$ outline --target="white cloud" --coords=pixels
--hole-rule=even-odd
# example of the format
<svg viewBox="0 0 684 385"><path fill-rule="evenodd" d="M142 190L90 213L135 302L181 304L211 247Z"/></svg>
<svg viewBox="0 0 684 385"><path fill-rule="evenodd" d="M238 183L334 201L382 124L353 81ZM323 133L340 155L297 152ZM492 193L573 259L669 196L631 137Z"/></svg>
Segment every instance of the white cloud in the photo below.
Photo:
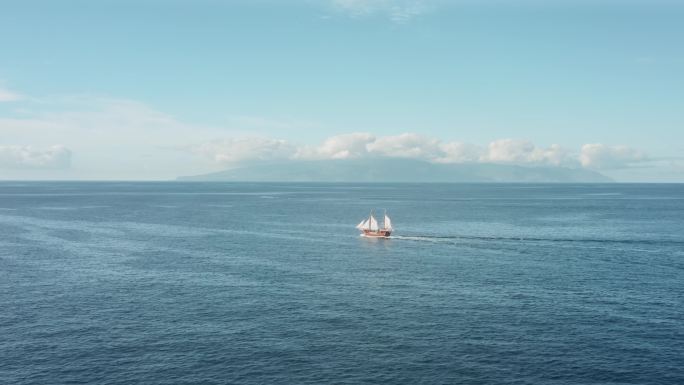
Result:
<svg viewBox="0 0 684 385"><path fill-rule="evenodd" d="M374 135L367 133L351 133L331 137L327 139L319 146L301 146L295 155L295 158L302 159L350 159L366 157L369 155L368 146L376 140Z"/></svg>
<svg viewBox="0 0 684 385"><path fill-rule="evenodd" d="M202 173L217 167L217 163L209 162L186 151L178 150L194 143L208 141L215 138L245 134L237 130L187 123L141 102L88 95L38 97L27 98L21 102L22 113L9 112L0 115L0 137L4 144L30 144L36 148L45 148L59 142L79 156L73 158L72 166L67 173L60 174L62 178L86 179L170 179L182 174ZM22 174L32 178L35 171L27 172Z"/></svg>
<svg viewBox="0 0 684 385"><path fill-rule="evenodd" d="M441 148L443 152L443 156L433 159L437 163L462 163L475 162L480 159L483 150L479 146L455 141L442 144Z"/></svg>
<svg viewBox="0 0 684 385"><path fill-rule="evenodd" d="M458 142L443 142L437 139L413 133L405 133L394 136L383 136L377 137L373 134L361 132L339 135L328 138L318 146L305 146L299 147L294 158L299 159L353 159L375 157L408 158L417 159L438 163L457 163L477 161L481 155L481 149L476 146Z"/></svg>
<svg viewBox="0 0 684 385"><path fill-rule="evenodd" d="M248 138L231 138L206 142L202 144L189 147L192 152L196 153L208 158L217 163L224 164L233 164L245 161L261 160L259 161L286 159L292 158L298 149L285 141L276 139L247 137Z"/></svg>
<svg viewBox="0 0 684 385"><path fill-rule="evenodd" d="M443 142L437 139L413 133L405 133L394 136L383 136L377 137L373 134L360 132L334 136L327 139L317 146L300 146L293 158L300 159L353 159L375 157L406 158L417 159L438 163L456 163L477 161L481 155L481 150L476 146L458 142Z"/></svg>
<svg viewBox="0 0 684 385"><path fill-rule="evenodd" d="M8 89L4 88L0 86L0 102L6 102L17 101L23 99L23 96L19 94Z"/></svg>
<svg viewBox="0 0 684 385"><path fill-rule="evenodd" d="M395 136L388 136L380 137L372 143L368 145L369 152L380 156L419 159L437 163L460 163L477 161L481 155L481 150L479 147L460 142L442 142L441 140L413 133L405 133Z"/></svg>
<svg viewBox="0 0 684 385"><path fill-rule="evenodd" d="M374 142L368 145L369 152L380 155L380 156L410 158L431 160L442 155L443 152L440 146L441 144L439 140L412 133L406 133L395 136L386 136L377 138Z"/></svg>
<svg viewBox="0 0 684 385"><path fill-rule="evenodd" d="M35 100L26 106L22 115L17 117L0 117L0 132L4 137L11 136L21 138L46 139L54 142L53 138L66 137L82 142L89 140L111 144L135 142L144 142L152 138L165 138L158 132L163 131L168 135L170 131L182 132L192 130L191 126L183 124L167 114L158 111L140 102L125 100L96 97L84 95Z"/></svg>
<svg viewBox="0 0 684 385"><path fill-rule="evenodd" d="M210 141L190 148L192 152L202 155L217 163L232 164L252 160L285 160L289 159L310 160L379 158L405 158L422 160L434 163L498 163L543 166L579 167L583 164L578 153L570 151L556 144L545 148L536 146L531 142L522 140L504 139L493 141L485 148L475 145L456 141L444 142L438 139L412 133L405 133L394 136L376 136L369 133L359 132L330 137L318 145L313 146L309 145L301 146L282 140L262 138L236 138Z"/></svg>
<svg viewBox="0 0 684 385"><path fill-rule="evenodd" d="M500 139L490 143L486 153L482 156L481 160L486 162L499 163L548 165L560 166L564 165L567 166L576 164L577 162L574 156L568 151L556 144L552 144L549 148L541 148L536 146L530 141L510 139Z"/></svg>
<svg viewBox="0 0 684 385"><path fill-rule="evenodd" d="M582 167L594 169L614 169L630 167L649 159L641 152L625 146L610 146L602 144L588 144L583 146L579 152L566 149L557 144L553 144L547 147L540 147L527 140L503 139L493 141L485 148L475 145L456 141L444 142L438 139L412 133L406 133L394 136L376 136L369 133L359 132L330 137L318 145L313 146L309 145L301 146L282 140L263 138L236 138L210 141L190 148L193 153L200 154L218 164L224 165L233 165L245 161L349 159L380 158L405 158L445 164L456 163L492 163L555 167Z"/></svg>
<svg viewBox="0 0 684 385"><path fill-rule="evenodd" d="M0 146L0 168L19 169L62 169L69 168L71 164L71 151L63 146L56 145L45 149L40 149L29 146Z"/></svg>
<svg viewBox="0 0 684 385"><path fill-rule="evenodd" d="M510 139L501 139L490 143L487 152L482 159L488 161L494 162L511 163L525 162L529 160L531 154L535 148L531 142L525 141L518 141Z"/></svg>
<svg viewBox="0 0 684 385"><path fill-rule="evenodd" d="M638 163L643 162L648 160L647 156L642 152L636 149L626 146L610 146L599 143L583 144L580 154L579 159L583 167L595 169L615 169L628 168Z"/></svg>
<svg viewBox="0 0 684 385"><path fill-rule="evenodd" d="M40 177L50 179L52 175L59 178L82 179L172 179L179 175L190 175L219 170L230 164L246 160L269 160L293 157L298 148L283 141L263 138L253 140L244 138L251 135L282 131L292 132L312 130L319 127L310 122L284 121L258 117L232 116L225 117L223 124L212 126L188 123L139 101L103 97L98 95L80 94L24 98L14 110L0 113L0 144L31 144L35 148L47 148L59 142L79 156L73 158L72 166L63 172L45 171ZM19 178L39 178L36 170L22 172L20 168L15 174ZM9 173L4 171L0 178L7 178ZM5 161L15 165L20 163Z"/></svg>
<svg viewBox="0 0 684 385"><path fill-rule="evenodd" d="M425 1L417 0L331 0L334 7L354 17L362 17L377 14L383 14L391 20L400 23L405 22L425 12L427 8Z"/></svg>
<svg viewBox="0 0 684 385"><path fill-rule="evenodd" d="M501 163L543 166L583 167L602 170L614 170L646 165L649 160L642 152L628 147L599 144L586 144L578 151L567 150L556 144L541 148L528 141L508 139L495 140L484 147L457 141L446 141L414 133L378 137L366 131L333 136L316 145L304 145L264 136L251 138L248 134L298 130L311 131L312 127L296 122L284 122L256 117L230 117L225 127L217 127L189 124L140 102L84 95L43 98L24 98L20 103L21 113L15 112L0 117L0 137L5 145L0 145L0 168L19 170L16 175L22 175L21 170L64 170L63 177L79 178L156 179L214 171L246 161L273 161L293 159L329 159L402 158L418 159L434 163ZM31 144L31 146L14 146L8 144ZM72 164L72 151L78 155Z"/></svg>

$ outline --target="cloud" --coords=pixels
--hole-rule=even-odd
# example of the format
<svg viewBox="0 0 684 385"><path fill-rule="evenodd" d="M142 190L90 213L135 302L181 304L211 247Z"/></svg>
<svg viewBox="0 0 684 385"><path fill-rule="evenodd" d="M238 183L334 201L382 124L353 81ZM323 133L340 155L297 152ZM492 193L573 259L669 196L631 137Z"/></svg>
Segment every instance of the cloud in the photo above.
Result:
<svg viewBox="0 0 684 385"><path fill-rule="evenodd" d="M380 137L372 143L368 145L369 152L378 156L391 157L420 159L436 163L460 163L477 161L480 156L482 151L479 147L460 142L442 142L441 140L413 133L404 133L396 136L388 136Z"/></svg>
<svg viewBox="0 0 684 385"><path fill-rule="evenodd" d="M331 136L317 145L299 145L280 139L245 137L210 141L191 147L192 153L199 154L217 164L224 166L234 166L247 161L327 160L342 159L407 158L442 164L467 163L486 163L509 164L538 167L555 167L586 168L598 170L623 169L638 166L645 166L649 160L643 152L624 146L613 146L601 144L587 144L581 147L580 151L573 151L556 144L545 147L538 146L528 140L501 139L493 141L484 147L457 141L446 142L439 139L412 133L407 133L391 136L378 136L364 132Z"/></svg>
<svg viewBox="0 0 684 385"><path fill-rule="evenodd" d="M364 17L377 14L383 14L391 20L398 23L406 22L415 17L425 12L427 8L425 1L417 0L332 0L332 3L335 8L354 17Z"/></svg>
<svg viewBox="0 0 684 385"><path fill-rule="evenodd" d="M387 136L378 138L372 143L368 145L369 151L381 156L422 159L431 160L442 155L442 151L439 140L412 133L405 133L397 136Z"/></svg>
<svg viewBox="0 0 684 385"><path fill-rule="evenodd" d="M190 127L181 123L169 115L158 111L142 103L128 100L104 98L95 96L78 95L33 100L26 104L21 115L0 117L0 132L3 136L26 137L46 137L50 138L67 136L81 140L89 139L112 144L119 142L127 142L132 139L139 142L146 139L149 132L168 131L181 131Z"/></svg>
<svg viewBox="0 0 684 385"><path fill-rule="evenodd" d="M293 157L298 149L283 140L264 138L229 138L227 139L209 141L202 144L189 147L192 152L203 156L217 163L224 164L234 164L246 161L252 161L256 160L263 161L271 160L288 159Z"/></svg>
<svg viewBox="0 0 684 385"><path fill-rule="evenodd" d="M478 146L461 142L452 141L441 145L443 156L433 160L437 163L463 163L475 162L481 159L482 149Z"/></svg>
<svg viewBox="0 0 684 385"><path fill-rule="evenodd" d="M373 134L360 132L334 136L327 139L317 146L300 146L293 158L300 159L350 159L384 157L395 158L405 158L418 159L438 163L457 163L477 161L481 154L481 150L476 146L458 142L443 142L437 139L413 133L405 133L394 136L383 136L377 137Z"/></svg>
<svg viewBox="0 0 684 385"><path fill-rule="evenodd" d="M0 145L0 169L68 169L71 176L81 178L153 179L174 177L180 174L194 174L228 167L249 161L266 161L342 159L404 158L421 160L433 163L497 163L544 166L583 167L600 170L615 170L647 165L650 160L640 151L624 146L614 146L596 143L583 145L579 151L567 149L555 144L543 148L527 140L500 139L483 146L456 141L447 141L414 133L404 133L399 135L377 136L367 132L358 132L333 136L315 145L303 145L267 136L253 137L253 133L301 130L308 131L315 129L300 122L284 122L256 117L233 117L222 127L189 124L140 102L89 95L62 96L42 98L25 98L20 102L21 112L17 108L0 117L0 138L7 144L31 144L31 146ZM72 163L72 151L78 154L78 160Z"/></svg>
<svg viewBox="0 0 684 385"><path fill-rule="evenodd" d="M576 158L568 151L562 148L560 145L554 144L547 148L541 148L536 146L530 141L510 139L502 139L491 142L488 147L487 151L481 158L482 161L496 163L527 164L549 165L560 166L571 166L577 163Z"/></svg>
<svg viewBox="0 0 684 385"><path fill-rule="evenodd" d="M0 137L3 144L30 144L35 148L48 148L58 142L79 156L72 159L71 166L63 177L75 179L169 179L181 174L191 174L205 172L221 165L205 158L195 156L184 148L191 144L207 142L214 138L244 136L245 132L222 126L212 126L188 123L139 101L111 98L98 95L80 94L24 98L20 103L21 113L18 108L0 113ZM15 174L21 177L34 177L35 171Z"/></svg>
<svg viewBox="0 0 684 385"><path fill-rule="evenodd" d="M49 168L42 175L78 179L169 179L181 175L190 175L223 169L228 165L251 160L267 160L290 159L302 148L282 140L272 139L272 132L307 132L321 128L316 123L247 116L226 116L220 126L189 123L142 102L90 94L31 96L22 100L17 108L0 112L0 144L31 144L32 152L60 143L79 156L73 158L67 173L51 172ZM24 167L28 164L37 164L33 157L17 158L18 154L6 155L2 167ZM20 178L37 176L35 171L21 172L21 168L15 174ZM322 148L319 157L330 157L329 150ZM0 178L8 178L6 171ZM250 135L262 135L255 139Z"/></svg>
<svg viewBox="0 0 684 385"><path fill-rule="evenodd" d="M577 167L602 168L610 164L614 165L618 158L627 159L625 154L632 154L628 158L631 162L641 159L638 152L626 152L620 147L612 147L601 145L585 145L582 152L572 151L555 144L545 147L536 146L530 141L510 139L494 140L485 147L456 141L445 142L439 139L412 133L405 133L393 136L376 136L370 133L358 132L329 137L317 145L298 145L279 139L259 138L249 137L214 140L190 147L192 152L203 156L217 163L231 165L246 161L289 160L309 160L383 158L405 158L445 164L452 163L492 163L555 167ZM588 151L593 146L601 146L602 151Z"/></svg>
<svg viewBox="0 0 684 385"><path fill-rule="evenodd" d="M374 135L367 133L351 133L330 137L318 146L304 146L300 148L294 156L298 159L349 159L360 158L369 156L369 151L368 146L373 143L376 139Z"/></svg>
<svg viewBox="0 0 684 385"><path fill-rule="evenodd" d="M0 102L5 102L18 101L23 99L24 97L21 95L8 89L4 88L0 86Z"/></svg>
<svg viewBox="0 0 684 385"><path fill-rule="evenodd" d="M65 169L71 167L71 151L63 146L56 145L46 149L38 149L31 146L0 146L0 168L19 169Z"/></svg>
<svg viewBox="0 0 684 385"><path fill-rule="evenodd" d="M580 151L579 159L583 167L595 169L619 169L632 167L637 164L649 160L647 156L642 152L636 149L626 146L621 145L615 146L610 146L600 143L584 144Z"/></svg>

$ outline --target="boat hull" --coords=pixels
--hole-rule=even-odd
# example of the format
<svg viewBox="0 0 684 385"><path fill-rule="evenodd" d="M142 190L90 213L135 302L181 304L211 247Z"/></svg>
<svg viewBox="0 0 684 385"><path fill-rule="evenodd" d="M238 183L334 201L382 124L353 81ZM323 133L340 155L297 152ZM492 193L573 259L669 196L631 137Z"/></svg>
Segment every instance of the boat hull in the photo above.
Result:
<svg viewBox="0 0 684 385"><path fill-rule="evenodd" d="M367 230L363 230L363 235L367 237L388 238L391 234L391 230L381 230L375 231Z"/></svg>

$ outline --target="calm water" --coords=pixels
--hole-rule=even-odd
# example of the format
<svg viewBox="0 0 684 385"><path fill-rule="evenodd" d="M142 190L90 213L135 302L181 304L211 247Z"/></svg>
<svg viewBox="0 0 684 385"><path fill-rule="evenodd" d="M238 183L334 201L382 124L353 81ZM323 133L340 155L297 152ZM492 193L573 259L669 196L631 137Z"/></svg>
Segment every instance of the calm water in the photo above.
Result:
<svg viewBox="0 0 684 385"><path fill-rule="evenodd" d="M146 183L18 183L0 182L0 384L176 384L422 383L523 384L684 384L684 185L401 185ZM390 240L362 239L353 228L372 208L390 210L397 232Z"/></svg>

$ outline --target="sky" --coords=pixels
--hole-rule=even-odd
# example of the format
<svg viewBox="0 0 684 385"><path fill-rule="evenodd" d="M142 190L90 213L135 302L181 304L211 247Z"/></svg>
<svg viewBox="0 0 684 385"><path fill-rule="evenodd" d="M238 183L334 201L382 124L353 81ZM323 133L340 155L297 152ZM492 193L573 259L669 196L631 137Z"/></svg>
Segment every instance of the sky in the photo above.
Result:
<svg viewBox="0 0 684 385"><path fill-rule="evenodd" d="M684 182L684 18L684 1L652 0L278 0L133 0L43 1L4 1L0 18L0 179L164 180L222 170L256 160L333 159L408 157L435 163L498 163L545 167L589 168L623 182Z"/></svg>

